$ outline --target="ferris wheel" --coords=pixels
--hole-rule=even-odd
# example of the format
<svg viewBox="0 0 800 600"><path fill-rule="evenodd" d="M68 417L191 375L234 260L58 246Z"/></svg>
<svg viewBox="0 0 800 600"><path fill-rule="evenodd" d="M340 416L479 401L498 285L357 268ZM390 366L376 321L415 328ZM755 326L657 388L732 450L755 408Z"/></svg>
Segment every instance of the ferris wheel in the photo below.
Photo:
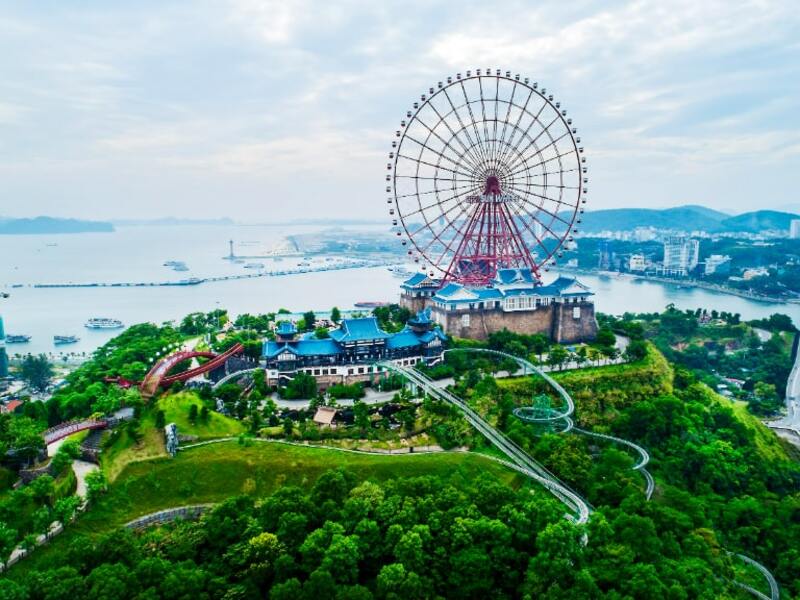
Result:
<svg viewBox="0 0 800 600"><path fill-rule="evenodd" d="M487 285L501 268L529 268L539 280L542 270L548 270L573 240L587 191L586 160L571 119L546 89L508 72L477 69L441 81L422 95L402 121L389 155L386 192L395 231L410 257L444 279L471 285Z"/></svg>

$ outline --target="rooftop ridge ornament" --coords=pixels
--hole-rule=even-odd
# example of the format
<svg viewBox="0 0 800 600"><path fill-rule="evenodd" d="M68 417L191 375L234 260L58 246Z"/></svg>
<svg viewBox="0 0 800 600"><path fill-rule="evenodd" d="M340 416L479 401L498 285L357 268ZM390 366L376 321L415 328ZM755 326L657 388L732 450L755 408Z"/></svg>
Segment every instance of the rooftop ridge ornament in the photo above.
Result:
<svg viewBox="0 0 800 600"><path fill-rule="evenodd" d="M478 286L490 284L500 268L529 268L539 281L543 270L548 270L573 240L586 195L586 163L571 119L547 90L510 71L477 69L450 76L415 103L392 145L387 180L391 215L409 257L428 266L431 277L439 273L443 280Z"/></svg>

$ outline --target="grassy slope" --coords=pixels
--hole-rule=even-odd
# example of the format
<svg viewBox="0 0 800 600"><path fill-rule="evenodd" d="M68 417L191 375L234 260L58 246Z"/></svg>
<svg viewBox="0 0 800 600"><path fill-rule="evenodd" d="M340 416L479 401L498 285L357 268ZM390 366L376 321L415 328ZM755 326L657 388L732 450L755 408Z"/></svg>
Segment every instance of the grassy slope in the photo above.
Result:
<svg viewBox="0 0 800 600"><path fill-rule="evenodd" d="M641 363L608 366L555 373L554 377L571 393L576 405L576 414L581 425L597 426L597 430L602 430L602 423L613 416L615 409L644 398L671 392L672 371L670 365L659 351L650 345L647 357ZM736 416L754 435L754 442L760 453L768 460L787 460L787 451L781 440L756 417L750 414L744 401L730 401L704 385L708 401L731 408ZM512 378L498 381L499 386L519 394L530 393L530 378ZM628 389L626 382L633 384Z"/></svg>
<svg viewBox="0 0 800 600"><path fill-rule="evenodd" d="M580 424L586 426L594 426L605 420L617 410L640 400L672 392L672 371L669 364L660 352L649 344L648 354L642 361L632 364L611 365L550 373L572 396L576 406L576 415ZM549 386L541 379L528 377L517 377L498 380L498 385L519 397L528 396L550 390Z"/></svg>
<svg viewBox="0 0 800 600"><path fill-rule="evenodd" d="M123 426L112 434L115 438L112 444L102 452L102 466L110 481L114 481L129 464L166 456L163 433L155 428L155 410L149 410L142 416L140 429L144 438L137 444L132 440ZM178 394L164 396L157 402L157 408L164 411L166 423L174 422L178 427L179 434L196 435L200 440L239 435L244 429L241 422L212 411L206 424L199 421L194 425L190 423L188 418L190 405L195 404L201 409L203 402L192 392L182 392Z"/></svg>
<svg viewBox="0 0 800 600"><path fill-rule="evenodd" d="M177 394L164 396L158 402L158 408L165 412L166 423L173 423L177 425L179 434L188 435L196 435L200 439L206 439L239 435L245 429L240 421L225 416L213 411L210 412L208 422L204 423L199 420L194 424L189 423L189 411L192 404L198 406L198 412L202 407L202 400L192 392L181 392Z"/></svg>
<svg viewBox="0 0 800 600"><path fill-rule="evenodd" d="M369 455L256 441L246 446L230 441L198 447L181 452L175 459L164 458L128 464L112 485L106 495L63 534L53 539L49 546L40 550L12 569L12 576L21 577L50 555L64 551L71 540L80 535L96 535L119 526L139 516L165 508L190 504L217 502L234 495L245 493L263 497L283 485L311 486L322 472L343 466L360 478L379 481L397 477L431 475L438 476L458 487L471 481L482 472L488 472L515 488L528 484L524 477L489 459L469 453L446 453L423 455Z"/></svg>

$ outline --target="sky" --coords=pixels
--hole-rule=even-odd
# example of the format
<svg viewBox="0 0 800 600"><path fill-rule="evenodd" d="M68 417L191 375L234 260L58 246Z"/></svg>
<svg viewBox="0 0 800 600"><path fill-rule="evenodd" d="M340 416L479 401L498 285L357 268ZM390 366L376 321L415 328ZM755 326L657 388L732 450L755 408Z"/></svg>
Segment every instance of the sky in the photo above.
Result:
<svg viewBox="0 0 800 600"><path fill-rule="evenodd" d="M0 18L0 215L16 217L46 215L82 218L230 217L248 223L296 218L387 219L384 186L388 151L400 121L419 95L449 75L478 67L508 70L542 83L570 112L586 150L591 194L586 208L661 207L695 203L734 213L761 208L800 210L797 185L800 168L800 14L788 1L760 2L703 0L508 2L230 0L79 2L41 0L3 4Z"/></svg>

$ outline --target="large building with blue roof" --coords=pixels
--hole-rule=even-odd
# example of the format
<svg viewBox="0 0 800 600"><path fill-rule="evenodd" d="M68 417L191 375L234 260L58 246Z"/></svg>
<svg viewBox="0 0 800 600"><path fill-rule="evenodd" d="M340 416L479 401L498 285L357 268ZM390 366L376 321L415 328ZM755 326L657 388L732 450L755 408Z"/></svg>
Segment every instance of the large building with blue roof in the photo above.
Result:
<svg viewBox="0 0 800 600"><path fill-rule="evenodd" d="M524 269L499 269L491 285L477 287L467 286L454 282L444 283L423 273L415 274L401 285L401 304L414 311L429 310L431 319L440 326L447 335L474 339L486 339L491 333L505 329L524 334L542 333L557 342L572 343L590 340L595 337L597 330L592 292L575 278L560 276L548 284L542 285L531 271Z"/></svg>
<svg viewBox="0 0 800 600"><path fill-rule="evenodd" d="M329 338L318 339L313 332L300 336L295 326L289 320L278 323L275 332L277 339L264 341L262 356L265 366L268 385L281 385L300 371L315 377L321 389L337 383L349 384L362 381L370 381L378 375L373 363L383 360L390 360L402 365L411 366L421 363L432 364L441 360L447 338L442 329L435 324L427 310L422 310L412 318L400 332L390 334L381 329L375 317L342 319L340 327L329 332Z"/></svg>

